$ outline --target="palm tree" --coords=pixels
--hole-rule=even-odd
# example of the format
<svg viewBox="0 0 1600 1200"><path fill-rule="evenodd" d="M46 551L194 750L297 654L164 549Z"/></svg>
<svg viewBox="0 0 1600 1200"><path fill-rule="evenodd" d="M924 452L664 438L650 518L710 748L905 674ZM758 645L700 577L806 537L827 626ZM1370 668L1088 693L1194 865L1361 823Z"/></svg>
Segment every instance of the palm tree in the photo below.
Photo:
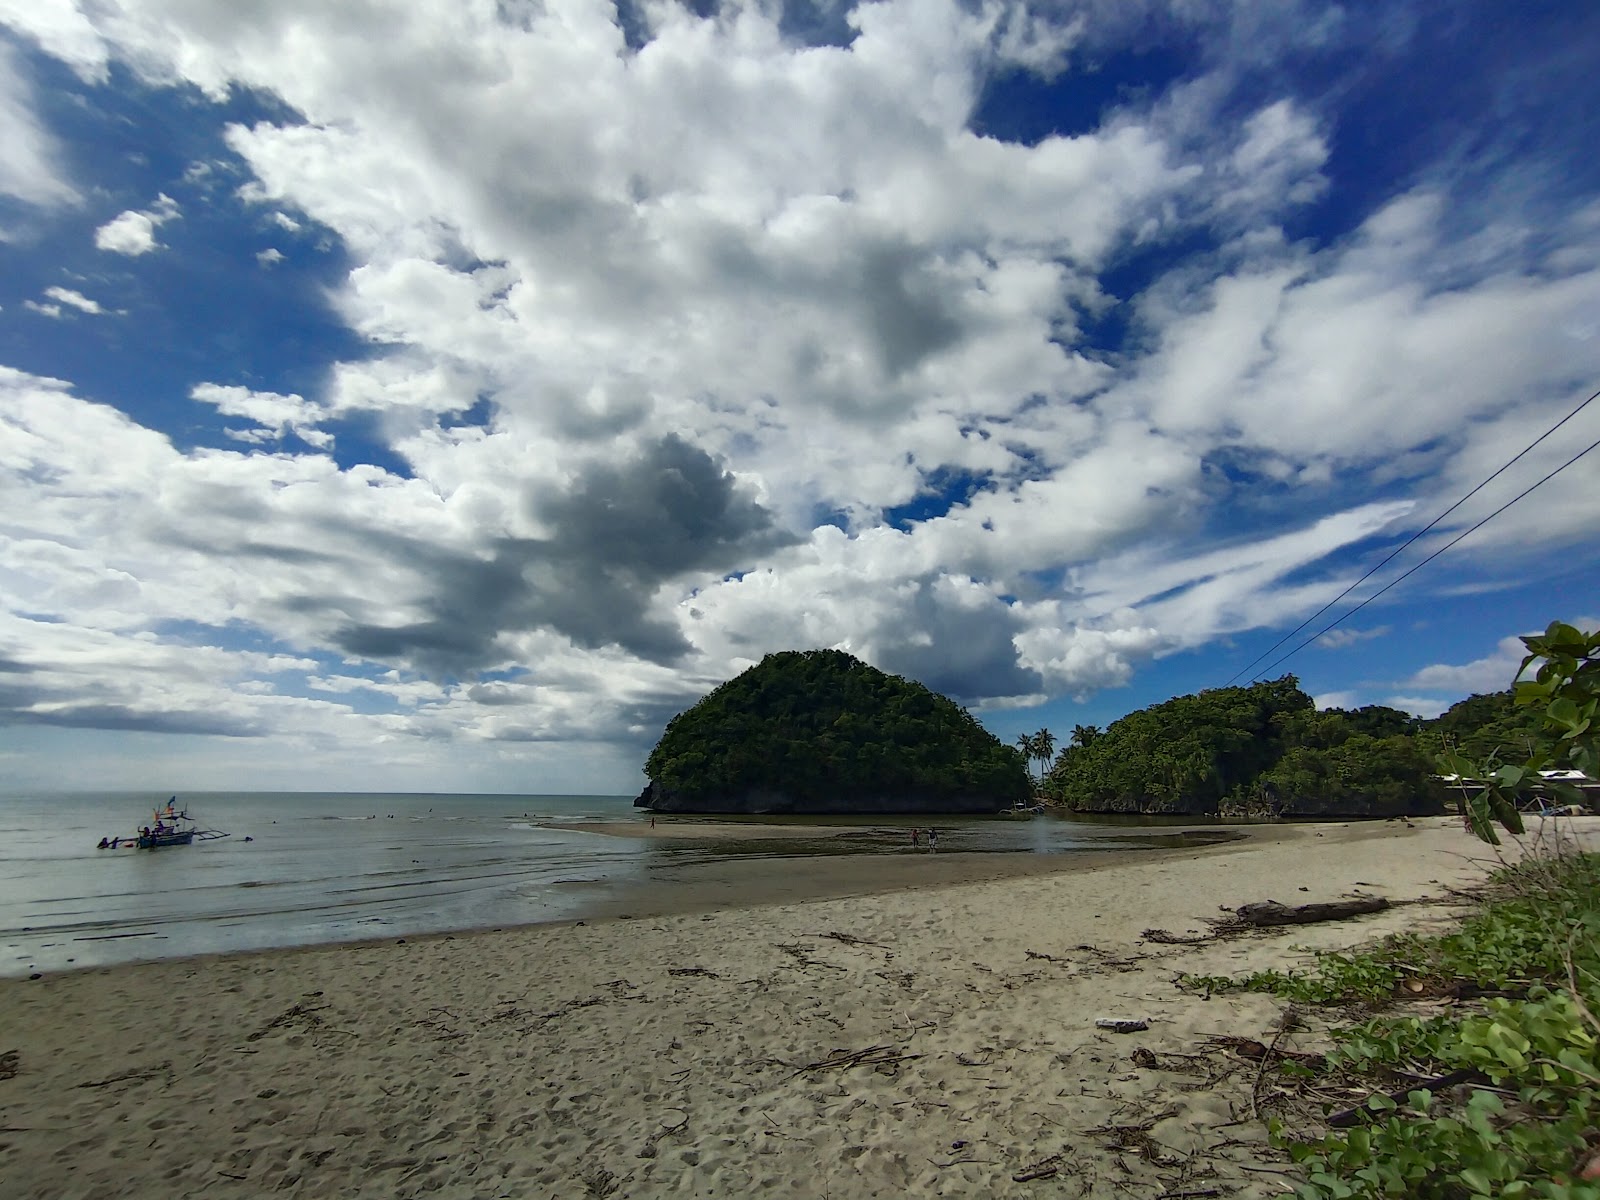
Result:
<svg viewBox="0 0 1600 1200"><path fill-rule="evenodd" d="M1016 739L1016 743L1023 754L1028 761L1030 773L1032 769L1031 764L1038 758L1038 749L1035 735L1029 734L1022 734Z"/></svg>
<svg viewBox="0 0 1600 1200"><path fill-rule="evenodd" d="M1074 727L1070 741L1073 746L1085 747L1099 737L1102 732L1096 726L1079 724Z"/></svg>
<svg viewBox="0 0 1600 1200"><path fill-rule="evenodd" d="M1056 746L1056 740L1053 734L1046 728L1042 728L1033 735L1034 749L1033 757L1037 759L1041 765L1040 776L1042 781L1053 759Z"/></svg>

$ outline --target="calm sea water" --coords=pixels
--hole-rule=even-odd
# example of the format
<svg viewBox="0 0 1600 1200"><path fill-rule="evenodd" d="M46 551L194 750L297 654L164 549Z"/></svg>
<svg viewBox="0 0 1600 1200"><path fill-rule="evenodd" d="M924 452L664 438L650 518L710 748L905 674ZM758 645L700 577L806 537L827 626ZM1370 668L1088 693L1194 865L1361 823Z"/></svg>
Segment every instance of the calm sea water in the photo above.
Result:
<svg viewBox="0 0 1600 1200"><path fill-rule="evenodd" d="M184 955L556 921L581 916L597 895L617 887L727 856L912 853L908 829L928 819L856 818L842 838L761 839L668 841L596 835L585 827L638 818L630 797L314 793L182 794L177 799L203 827L228 832L229 837L155 851L95 849L100 837L133 832L167 796L132 792L121 794L0 795L0 976ZM1156 845L1168 831L1043 817L1030 819L939 818L940 851L1053 853Z"/></svg>

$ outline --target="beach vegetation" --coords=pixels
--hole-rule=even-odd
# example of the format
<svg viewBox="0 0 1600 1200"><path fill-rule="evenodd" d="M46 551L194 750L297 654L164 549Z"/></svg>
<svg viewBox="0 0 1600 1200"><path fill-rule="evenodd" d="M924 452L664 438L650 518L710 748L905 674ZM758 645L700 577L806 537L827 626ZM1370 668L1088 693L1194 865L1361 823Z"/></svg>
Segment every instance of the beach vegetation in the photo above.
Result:
<svg viewBox="0 0 1600 1200"><path fill-rule="evenodd" d="M1264 971L1242 978L1187 976L1184 985L1214 991L1232 988L1266 991L1305 1004L1365 1005L1383 1010L1368 1019L1331 1030L1334 1047L1315 1071L1320 1086L1336 1083L1370 1093L1365 1103L1342 1115L1344 1127L1298 1138L1279 1120L1273 1138L1305 1172L1295 1194L1308 1200L1392 1197L1532 1197L1600 1200L1600 987L1600 856L1565 853L1531 855L1494 873L1474 912L1454 931L1435 937L1397 936L1360 951L1318 954L1303 972ZM1398 1011L1402 1005L1440 998L1456 1000L1451 1009L1422 1016Z"/></svg>
<svg viewBox="0 0 1600 1200"><path fill-rule="evenodd" d="M1583 805L1585 797L1569 784L1550 776L1551 772L1574 771L1591 779L1600 777L1600 732L1596 724L1600 701L1600 631L1586 632L1559 620L1550 624L1542 635L1521 638L1527 650L1513 683L1510 713L1496 719L1502 724L1514 721L1520 732L1509 749L1499 742L1485 757L1475 759L1464 749L1448 748L1437 756L1440 769L1462 781L1477 781L1465 801L1467 825L1478 838L1499 845L1496 824L1515 835L1523 832L1521 812L1533 802L1553 798Z"/></svg>
<svg viewBox="0 0 1600 1200"><path fill-rule="evenodd" d="M916 797L932 811L947 803L998 810L1029 799L1034 787L1023 754L1001 742L962 706L914 681L882 672L840 650L773 653L672 719L644 766L655 787L708 802L754 793L780 792L799 806L814 811L848 811L853 802L889 797Z"/></svg>

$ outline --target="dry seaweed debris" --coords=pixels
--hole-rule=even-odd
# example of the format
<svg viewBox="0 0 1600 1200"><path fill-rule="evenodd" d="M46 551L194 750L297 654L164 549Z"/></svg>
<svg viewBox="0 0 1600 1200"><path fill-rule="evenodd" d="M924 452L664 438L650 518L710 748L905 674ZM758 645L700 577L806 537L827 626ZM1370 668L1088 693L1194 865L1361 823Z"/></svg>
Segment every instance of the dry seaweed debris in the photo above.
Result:
<svg viewBox="0 0 1600 1200"><path fill-rule="evenodd" d="M881 1044L854 1051L843 1049L834 1049L826 1058L794 1068L795 1075L834 1069L843 1070L862 1065L871 1065L882 1071L885 1067L891 1071L903 1062L922 1058L920 1054L907 1054L894 1045Z"/></svg>

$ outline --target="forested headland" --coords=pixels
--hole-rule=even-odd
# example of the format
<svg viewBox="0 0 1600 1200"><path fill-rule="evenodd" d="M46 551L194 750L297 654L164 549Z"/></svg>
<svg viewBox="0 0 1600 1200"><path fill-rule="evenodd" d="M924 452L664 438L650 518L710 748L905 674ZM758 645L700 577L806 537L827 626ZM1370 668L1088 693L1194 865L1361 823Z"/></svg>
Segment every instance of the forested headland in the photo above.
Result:
<svg viewBox="0 0 1600 1200"><path fill-rule="evenodd" d="M1505 752L1524 753L1539 734L1538 718L1514 706L1511 691L1470 697L1431 721L1385 706L1319 710L1293 675L1278 679L1182 696L1130 713L1103 730L1080 725L1044 777L1040 788L1051 803L1079 812L1242 816L1417 815L1442 812L1449 796L1437 777L1436 754L1452 748L1478 761Z"/></svg>
<svg viewBox="0 0 1600 1200"><path fill-rule="evenodd" d="M1431 721L1383 705L1319 710L1293 676L1177 697L1128 714L1103 729L1078 725L1058 755L1049 730L1018 738L1020 749L1002 744L965 709L921 684L877 670L841 650L773 653L672 720L645 764L650 781L637 804L659 812L993 812L1040 800L1075 812L1232 816L1396 816L1441 813L1452 798L1438 777L1438 756L1449 751L1475 761L1529 754L1542 735L1537 715L1515 705L1511 691L1469 697ZM1027 773L1030 759L1045 768L1036 783Z"/></svg>

